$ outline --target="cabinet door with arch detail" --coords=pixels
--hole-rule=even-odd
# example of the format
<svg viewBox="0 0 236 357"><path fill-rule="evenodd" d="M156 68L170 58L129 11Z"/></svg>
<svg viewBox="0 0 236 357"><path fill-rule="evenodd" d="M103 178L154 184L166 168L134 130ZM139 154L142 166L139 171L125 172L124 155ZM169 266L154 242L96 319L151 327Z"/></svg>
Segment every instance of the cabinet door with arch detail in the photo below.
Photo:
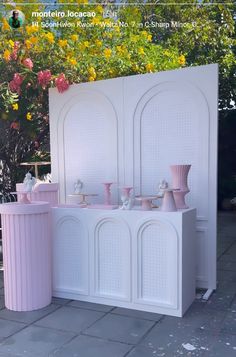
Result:
<svg viewBox="0 0 236 357"><path fill-rule="evenodd" d="M54 292L66 292L84 295L88 295L89 291L88 276L88 233L86 228L82 222L78 218L71 216L64 216L63 218L59 218L56 223L53 240L53 288Z"/></svg>
<svg viewBox="0 0 236 357"><path fill-rule="evenodd" d="M144 222L137 228L137 235L134 236L134 271L136 275L134 278L134 298L136 303L143 303L163 307L178 309L178 262L179 258L178 243L178 235L172 225L164 221L151 219Z"/></svg>
<svg viewBox="0 0 236 357"><path fill-rule="evenodd" d="M131 292L130 287L131 279L130 275L131 271L130 255L131 249L131 239L129 227L124 220L112 217L104 217L104 218L97 220L94 231L94 245L93 243L94 250L92 260L95 263L93 268L94 274L93 285L94 295L109 298L121 300L129 300Z"/></svg>

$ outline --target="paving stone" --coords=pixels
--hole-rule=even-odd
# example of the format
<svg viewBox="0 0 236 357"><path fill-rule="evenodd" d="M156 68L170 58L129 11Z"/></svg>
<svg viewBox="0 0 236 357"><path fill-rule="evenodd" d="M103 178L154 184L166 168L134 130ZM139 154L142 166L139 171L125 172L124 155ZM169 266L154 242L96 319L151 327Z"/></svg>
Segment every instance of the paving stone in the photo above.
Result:
<svg viewBox="0 0 236 357"><path fill-rule="evenodd" d="M0 339L8 337L13 334L24 328L27 325L23 323L13 321L9 321L2 319L0 319ZM0 349L1 351L1 346Z"/></svg>
<svg viewBox="0 0 236 357"><path fill-rule="evenodd" d="M230 261L220 260L217 264L218 269L223 270L236 271L236 261Z"/></svg>
<svg viewBox="0 0 236 357"><path fill-rule="evenodd" d="M230 271L218 270L217 273L217 280L222 281L220 280L226 281L230 281L235 283L236 281L236 271Z"/></svg>
<svg viewBox="0 0 236 357"><path fill-rule="evenodd" d="M229 253L227 253L223 255L222 256L219 261L218 263L223 261L226 262L236 262L236 254L228 252Z"/></svg>
<svg viewBox="0 0 236 357"><path fill-rule="evenodd" d="M194 303L182 318L178 318L169 316L164 317L163 322L164 325L171 326L174 328L185 330L188 329L204 331L217 331L220 329L222 322L226 315L227 311L228 310L218 311L207 307L206 303Z"/></svg>
<svg viewBox="0 0 236 357"><path fill-rule="evenodd" d="M21 322L28 323L28 324L33 322L58 309L58 305L50 304L50 305L44 308L37 310L26 312L21 312L11 311L7 309L0 310L0 318L6 319L9 320Z"/></svg>
<svg viewBox="0 0 236 357"><path fill-rule="evenodd" d="M36 322L37 326L46 327L67 331L79 333L88 327L103 316L105 313L95 311L76 308L64 306L42 319Z"/></svg>
<svg viewBox="0 0 236 357"><path fill-rule="evenodd" d="M233 254L231 255L236 254L236 244L233 244L229 249L227 253L231 254Z"/></svg>
<svg viewBox="0 0 236 357"><path fill-rule="evenodd" d="M236 295L233 300L229 310L232 312L235 312L236 310Z"/></svg>
<svg viewBox="0 0 236 357"><path fill-rule="evenodd" d="M56 297L52 297L52 303L58 305L64 305L68 304L71 300L71 299L60 298Z"/></svg>
<svg viewBox="0 0 236 357"><path fill-rule="evenodd" d="M148 320L155 321L159 321L163 316L163 315L155 313L153 313L142 311L130 309L117 307L110 313L115 314L122 315L132 317Z"/></svg>
<svg viewBox="0 0 236 357"><path fill-rule="evenodd" d="M112 314L108 314L98 321L92 326L85 331L85 334L102 338L126 343L135 344L145 335L154 324L154 322L136 318L118 315Z"/></svg>
<svg viewBox="0 0 236 357"><path fill-rule="evenodd" d="M5 307L5 303L4 296L0 296L0 310L4 308Z"/></svg>
<svg viewBox="0 0 236 357"><path fill-rule="evenodd" d="M71 356L76 357L123 357L131 348L131 346L123 343L114 342L96 338L88 336L80 335L59 349L49 355L50 356L63 357L67 357Z"/></svg>
<svg viewBox="0 0 236 357"><path fill-rule="evenodd" d="M98 311L103 312L108 312L113 309L115 308L112 306L105 305L101 304L87 302L75 300L69 303L68 306L71 306L81 308Z"/></svg>
<svg viewBox="0 0 236 357"><path fill-rule="evenodd" d="M174 357L175 356L202 356L206 350L208 350L214 339L214 335L210 328L206 328L206 325L199 326L195 321L184 323L181 318L164 317L164 319L157 323L154 327L141 342L140 346L136 347L129 357L141 357L144 352L143 356L148 357L149 355L158 356ZM189 355L191 347L193 350Z"/></svg>
<svg viewBox="0 0 236 357"><path fill-rule="evenodd" d="M217 287L216 292L224 292L235 293L236 295L236 284L232 284L232 283L233 282L225 280L227 281L220 281L217 283Z"/></svg>
<svg viewBox="0 0 236 357"><path fill-rule="evenodd" d="M230 291L224 290L226 291L220 290L216 290L210 297L206 304L207 307L219 310L227 310L231 305L235 295L235 291L234 290Z"/></svg>
<svg viewBox="0 0 236 357"><path fill-rule="evenodd" d="M236 310L232 309L233 310L227 313L225 318L223 322L221 331L222 333L235 334L236 336Z"/></svg>
<svg viewBox="0 0 236 357"><path fill-rule="evenodd" d="M191 352L187 350L181 345L172 345L170 344L167 348L163 348L161 344L160 347L155 347L155 349L152 345L148 346L144 346L140 345L132 349L133 350L129 353L128 353L126 357L180 357L178 356L185 357L189 357L193 356L198 357L205 356L205 351L206 351L204 346L201 347L204 349L197 348Z"/></svg>
<svg viewBox="0 0 236 357"><path fill-rule="evenodd" d="M28 357L47 357L50 352L60 347L65 343L71 340L75 336L72 332L56 331L52 329L43 328L36 326L32 325L27 327L21 331L10 337L5 340L0 346L0 356L3 357L21 356Z"/></svg>
<svg viewBox="0 0 236 357"><path fill-rule="evenodd" d="M217 245L217 257L219 257L224 253L226 253L232 243L228 244L230 243L224 242L219 242Z"/></svg>
<svg viewBox="0 0 236 357"><path fill-rule="evenodd" d="M219 334L221 335L216 336L214 342L210 348L206 355L206 357L232 357L236 355L236 335L231 335Z"/></svg>
<svg viewBox="0 0 236 357"><path fill-rule="evenodd" d="M205 307L200 308L200 304L194 304L185 315L183 318L180 318L168 316L164 317L161 321L157 323L154 327L141 342L141 345L145 346L149 350L160 351L157 353L165 353L165 356L172 356L187 353L186 350L182 344L191 344L195 349L190 356L201 356L205 350L209 347L213 340L215 334L220 330L223 320L227 313L223 311L217 311L205 308ZM138 357L139 350L138 347L136 352Z"/></svg>

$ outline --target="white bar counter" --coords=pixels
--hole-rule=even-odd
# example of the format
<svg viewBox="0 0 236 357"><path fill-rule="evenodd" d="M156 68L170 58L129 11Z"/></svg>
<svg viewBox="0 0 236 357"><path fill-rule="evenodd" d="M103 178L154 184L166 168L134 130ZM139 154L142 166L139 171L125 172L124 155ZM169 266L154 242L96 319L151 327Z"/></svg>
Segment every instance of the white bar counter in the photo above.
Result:
<svg viewBox="0 0 236 357"><path fill-rule="evenodd" d="M130 210L108 210L84 208L63 205L52 208L53 246L53 296L110 305L182 317L195 298L196 254L195 244L196 228L196 209L190 209L174 212L162 212L158 210L144 211L137 208Z"/></svg>

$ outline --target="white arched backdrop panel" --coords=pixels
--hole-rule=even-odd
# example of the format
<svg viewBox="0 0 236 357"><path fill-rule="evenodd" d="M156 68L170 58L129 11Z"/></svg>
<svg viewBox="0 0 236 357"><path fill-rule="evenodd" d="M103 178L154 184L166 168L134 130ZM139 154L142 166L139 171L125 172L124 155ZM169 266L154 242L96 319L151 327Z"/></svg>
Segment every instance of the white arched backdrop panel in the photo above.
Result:
<svg viewBox="0 0 236 357"><path fill-rule="evenodd" d="M169 165L187 163L192 165L189 176L190 192L186 199L189 205L197 208L197 286L212 289L216 288L216 240L217 142L218 65L208 65L150 74L132 76L70 86L69 90L62 94L58 93L56 89L50 89L50 121L52 168L53 179L60 183L60 202L67 202L68 194L72 193L75 180L80 177L86 184L86 190L100 194L96 202L103 202L103 191L102 182L109 181L134 186L136 193L149 194L156 192L159 180L165 178L171 181ZM113 200L117 202L118 189L113 189Z"/></svg>

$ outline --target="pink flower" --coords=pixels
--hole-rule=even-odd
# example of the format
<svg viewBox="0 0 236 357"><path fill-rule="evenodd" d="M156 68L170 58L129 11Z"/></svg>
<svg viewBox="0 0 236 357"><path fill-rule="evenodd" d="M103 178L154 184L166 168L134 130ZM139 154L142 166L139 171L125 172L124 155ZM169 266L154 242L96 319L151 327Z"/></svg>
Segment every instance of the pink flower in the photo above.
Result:
<svg viewBox="0 0 236 357"><path fill-rule="evenodd" d="M20 42L19 41L15 41L14 44L14 48L18 49L20 45Z"/></svg>
<svg viewBox="0 0 236 357"><path fill-rule="evenodd" d="M49 82L50 82L51 78L51 74L50 70L46 70L38 72L38 81L39 85L40 85L45 89Z"/></svg>
<svg viewBox="0 0 236 357"><path fill-rule="evenodd" d="M15 73L13 78L14 79L9 82L9 87L12 92L18 92L16 93L20 94L21 88L20 88L23 81L23 77L18 73Z"/></svg>
<svg viewBox="0 0 236 357"><path fill-rule="evenodd" d="M33 63L31 59L29 58L27 58L23 60L23 65L29 69L32 70L33 66Z"/></svg>
<svg viewBox="0 0 236 357"><path fill-rule="evenodd" d="M64 74L63 73L61 74L55 79L55 83L57 88L60 93L61 93L68 89L69 87L69 81L66 79Z"/></svg>
<svg viewBox="0 0 236 357"><path fill-rule="evenodd" d="M20 86L22 84L23 80L23 76L18 73L15 73L13 79L13 80L16 84Z"/></svg>
<svg viewBox="0 0 236 357"><path fill-rule="evenodd" d="M40 145L38 141L36 141L38 140L34 141L34 148L38 149Z"/></svg>
<svg viewBox="0 0 236 357"><path fill-rule="evenodd" d="M20 125L19 122L14 121L14 122L11 123L10 128L15 130L19 130L20 129Z"/></svg>
<svg viewBox="0 0 236 357"><path fill-rule="evenodd" d="M11 59L16 60L17 60L17 51L18 50L14 49L11 55Z"/></svg>

